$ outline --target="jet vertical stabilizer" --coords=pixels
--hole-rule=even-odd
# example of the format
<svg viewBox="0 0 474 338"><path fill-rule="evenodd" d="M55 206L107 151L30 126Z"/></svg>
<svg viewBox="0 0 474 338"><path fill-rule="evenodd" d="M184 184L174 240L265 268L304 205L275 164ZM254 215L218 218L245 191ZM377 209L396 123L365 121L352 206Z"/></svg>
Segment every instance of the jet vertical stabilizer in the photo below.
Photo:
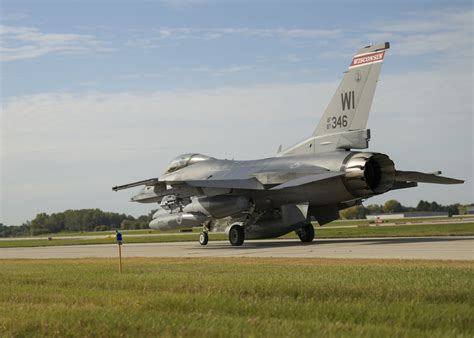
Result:
<svg viewBox="0 0 474 338"><path fill-rule="evenodd" d="M389 48L389 42L363 47L357 52L336 91L311 137L281 152L279 156L310 153L319 153L333 151L339 149L367 149L371 131L366 128L368 117L381 67L385 54L385 50Z"/></svg>

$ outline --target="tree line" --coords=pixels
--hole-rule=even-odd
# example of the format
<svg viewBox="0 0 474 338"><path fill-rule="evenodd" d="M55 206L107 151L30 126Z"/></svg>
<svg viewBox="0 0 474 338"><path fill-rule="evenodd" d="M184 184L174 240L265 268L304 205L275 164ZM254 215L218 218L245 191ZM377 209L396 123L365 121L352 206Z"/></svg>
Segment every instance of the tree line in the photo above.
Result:
<svg viewBox="0 0 474 338"><path fill-rule="evenodd" d="M348 219L364 219L368 215L387 213L423 212L447 212L449 216L457 215L466 213L466 205L462 205L458 203L449 205L441 205L434 201L430 202L428 201L420 200L416 207L403 206L399 201L392 199L382 204L371 204L367 206L359 205L340 211L341 218Z"/></svg>
<svg viewBox="0 0 474 338"><path fill-rule="evenodd" d="M129 215L111 212L105 212L99 209L81 209L79 210L68 210L61 212L49 214L45 213L40 213L32 220L25 223L20 226L8 226L0 223L0 237L9 237L25 235L36 235L63 232L76 232L113 230L117 228L124 229L148 229L148 225L152 218L152 216L156 210L152 210L148 215L143 215L136 218ZM410 207L404 206L396 200L387 200L384 204L371 204L366 207L362 205L358 205L341 211L341 218L346 219L363 219L367 215L385 213L398 213L416 211L438 211L447 212L450 216L466 213L466 205L457 204L445 205L438 204L437 202L419 201L416 207Z"/></svg>
<svg viewBox="0 0 474 338"><path fill-rule="evenodd" d="M105 212L99 209L81 209L79 210L68 210L61 212L49 214L45 213L40 213L32 220L25 223L20 226L7 226L0 223L0 237L8 237L24 235L36 235L63 232L76 232L113 230L118 228L123 229L147 229L153 214L156 210L152 210L148 215L143 215L137 218L129 215L111 212Z"/></svg>

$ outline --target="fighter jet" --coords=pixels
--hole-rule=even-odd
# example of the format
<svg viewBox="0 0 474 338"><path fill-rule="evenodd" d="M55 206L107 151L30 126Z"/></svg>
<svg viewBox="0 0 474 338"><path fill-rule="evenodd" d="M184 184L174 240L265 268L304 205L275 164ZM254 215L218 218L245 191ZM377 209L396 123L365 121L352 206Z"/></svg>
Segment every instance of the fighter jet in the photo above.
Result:
<svg viewBox="0 0 474 338"><path fill-rule="evenodd" d="M353 58L340 84L312 135L300 142L284 150L280 147L276 156L255 160L240 161L215 158L197 153L184 154L173 159L163 176L114 187L114 191L140 186L144 186L140 193L133 197L132 201L143 203L159 203L159 207L150 223L150 228L161 230L172 230L203 226L198 240L202 246L208 244L208 232L218 228L225 228L232 246L241 246L245 239L275 238L294 231L302 242L312 242L315 235L312 220L323 225L339 218L339 211L361 203L365 199L397 189L416 187L418 183L459 184L465 181L440 176L441 172L426 173L398 170L388 155L382 153L360 150L369 148L370 130L366 128L370 109L383 60L390 46L387 42L361 48Z"/></svg>

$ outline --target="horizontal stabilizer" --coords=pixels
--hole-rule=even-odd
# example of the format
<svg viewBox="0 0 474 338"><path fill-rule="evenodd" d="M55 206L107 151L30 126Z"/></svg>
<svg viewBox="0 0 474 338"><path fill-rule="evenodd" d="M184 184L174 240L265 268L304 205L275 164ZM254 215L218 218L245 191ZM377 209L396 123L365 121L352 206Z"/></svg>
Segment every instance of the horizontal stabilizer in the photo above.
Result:
<svg viewBox="0 0 474 338"><path fill-rule="evenodd" d="M396 190L410 188L419 186L417 182L410 181L412 182L402 181L395 181L393 185L390 189L391 190Z"/></svg>
<svg viewBox="0 0 474 338"><path fill-rule="evenodd" d="M462 180L440 176L441 172L431 173L424 173L413 171L396 171L396 181L400 181L417 182L423 183L446 184L461 184L465 182Z"/></svg>
<svg viewBox="0 0 474 338"><path fill-rule="evenodd" d="M303 185L332 178L335 177L344 175L344 172L327 171L327 172L319 174L311 175L306 176L294 179L274 187L269 190L279 190Z"/></svg>

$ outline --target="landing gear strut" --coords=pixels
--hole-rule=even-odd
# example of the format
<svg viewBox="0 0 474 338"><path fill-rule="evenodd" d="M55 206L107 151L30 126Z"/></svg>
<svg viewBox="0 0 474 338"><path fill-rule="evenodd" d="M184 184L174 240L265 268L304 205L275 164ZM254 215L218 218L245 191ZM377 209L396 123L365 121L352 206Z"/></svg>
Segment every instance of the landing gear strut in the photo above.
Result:
<svg viewBox="0 0 474 338"><path fill-rule="evenodd" d="M206 232L201 232L199 238L199 243L202 245L207 245L208 241L209 237L208 239L208 233Z"/></svg>
<svg viewBox="0 0 474 338"><path fill-rule="evenodd" d="M229 240L232 246L240 246L243 244L245 237L244 229L243 226L239 225L236 224L231 227L229 231Z"/></svg>
<svg viewBox="0 0 474 338"><path fill-rule="evenodd" d="M315 233L313 225L310 223L295 231L297 232L296 233L301 241L301 242L306 243L312 242L315 236Z"/></svg>

